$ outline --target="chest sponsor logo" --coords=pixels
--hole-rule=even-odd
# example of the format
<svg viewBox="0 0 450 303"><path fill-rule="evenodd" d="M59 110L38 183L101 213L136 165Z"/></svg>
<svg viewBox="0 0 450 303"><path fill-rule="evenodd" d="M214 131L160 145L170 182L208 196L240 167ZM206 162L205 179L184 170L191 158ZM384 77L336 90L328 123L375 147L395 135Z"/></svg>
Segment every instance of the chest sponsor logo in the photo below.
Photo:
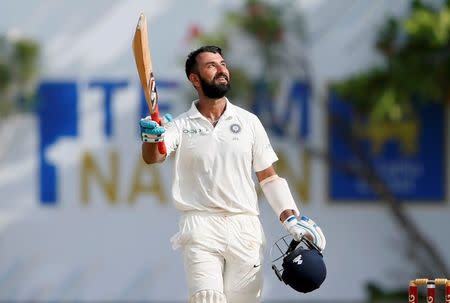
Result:
<svg viewBox="0 0 450 303"><path fill-rule="evenodd" d="M199 135L205 135L210 132L206 129L199 128L195 128L189 129L186 128L182 130L183 134L187 134L194 135L198 134Z"/></svg>

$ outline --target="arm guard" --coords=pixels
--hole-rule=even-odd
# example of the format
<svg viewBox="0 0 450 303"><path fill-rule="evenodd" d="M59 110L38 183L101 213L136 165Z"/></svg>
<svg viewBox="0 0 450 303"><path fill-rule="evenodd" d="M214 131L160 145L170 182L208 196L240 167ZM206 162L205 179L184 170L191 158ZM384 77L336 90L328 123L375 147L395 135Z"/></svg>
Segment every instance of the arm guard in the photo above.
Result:
<svg viewBox="0 0 450 303"><path fill-rule="evenodd" d="M296 216L299 216L299 211L295 202L293 198L287 182L284 178L281 178L277 175L273 175L261 181L260 185L265 196L268 202L271 206L278 218L280 218L280 214L285 210L290 209L294 211Z"/></svg>

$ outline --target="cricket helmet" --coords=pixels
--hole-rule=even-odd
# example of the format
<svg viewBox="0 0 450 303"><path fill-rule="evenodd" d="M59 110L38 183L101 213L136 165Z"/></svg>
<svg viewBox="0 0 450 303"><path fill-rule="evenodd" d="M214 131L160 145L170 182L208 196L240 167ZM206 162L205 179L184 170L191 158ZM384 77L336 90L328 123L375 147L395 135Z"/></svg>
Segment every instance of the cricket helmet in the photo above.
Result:
<svg viewBox="0 0 450 303"><path fill-rule="evenodd" d="M272 262L272 268L279 279L297 291L303 293L307 293L319 288L325 279L326 277L326 268L322 253L320 251L312 242L305 238L304 238L299 242L292 239L289 244L288 240L291 235L287 235L276 241L271 250ZM273 259L272 254L275 247L282 255ZM281 264L281 269L278 269L277 262Z"/></svg>

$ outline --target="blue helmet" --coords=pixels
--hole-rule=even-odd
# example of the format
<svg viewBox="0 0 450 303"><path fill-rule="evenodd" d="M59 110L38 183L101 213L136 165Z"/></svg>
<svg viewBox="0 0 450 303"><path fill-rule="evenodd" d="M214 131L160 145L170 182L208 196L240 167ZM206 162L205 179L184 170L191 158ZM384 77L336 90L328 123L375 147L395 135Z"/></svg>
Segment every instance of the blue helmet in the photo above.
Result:
<svg viewBox="0 0 450 303"><path fill-rule="evenodd" d="M322 253L320 251L312 242L305 238L304 238L299 242L292 240L289 245L286 239L289 235L283 237L276 242L272 248L276 247L280 251L282 255L272 261L272 268L279 279L297 291L303 293L307 293L319 288L325 279L326 277L326 267L324 262ZM282 260L282 269L278 269L276 262Z"/></svg>

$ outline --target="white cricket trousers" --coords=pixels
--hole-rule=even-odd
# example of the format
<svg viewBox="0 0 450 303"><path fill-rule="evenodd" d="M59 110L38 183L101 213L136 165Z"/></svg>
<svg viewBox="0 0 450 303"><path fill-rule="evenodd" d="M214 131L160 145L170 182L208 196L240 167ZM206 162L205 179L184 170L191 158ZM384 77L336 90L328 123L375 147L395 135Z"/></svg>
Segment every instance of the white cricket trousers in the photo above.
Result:
<svg viewBox="0 0 450 303"><path fill-rule="evenodd" d="M180 230L172 239L174 247L182 246L187 283L190 297L201 290L212 290L225 294L228 303L255 303L260 302L263 281L262 275L263 248L265 240L260 220L257 216L244 214L226 215L216 215L197 212L183 214L180 220Z"/></svg>

